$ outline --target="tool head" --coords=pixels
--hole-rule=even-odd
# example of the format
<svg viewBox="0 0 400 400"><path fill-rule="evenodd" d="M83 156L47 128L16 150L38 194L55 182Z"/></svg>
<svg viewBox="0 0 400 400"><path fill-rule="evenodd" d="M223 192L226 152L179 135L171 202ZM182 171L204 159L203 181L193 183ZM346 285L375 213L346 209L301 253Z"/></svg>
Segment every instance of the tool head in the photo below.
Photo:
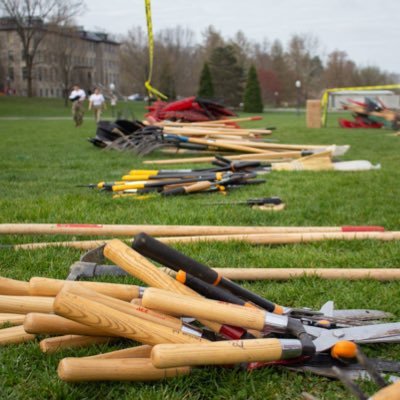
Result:
<svg viewBox="0 0 400 400"><path fill-rule="evenodd" d="M105 244L94 249L88 251L81 256L80 261L94 263L98 264L104 262L105 262L104 251Z"/></svg>
<svg viewBox="0 0 400 400"><path fill-rule="evenodd" d="M398 340L400 339L400 322L396 323L388 323L368 325L344 328L330 329L326 329L313 326L304 326L306 332L310 335L316 338L313 342L316 348L316 352L320 352L332 348L338 341L350 341L358 343L369 343Z"/></svg>

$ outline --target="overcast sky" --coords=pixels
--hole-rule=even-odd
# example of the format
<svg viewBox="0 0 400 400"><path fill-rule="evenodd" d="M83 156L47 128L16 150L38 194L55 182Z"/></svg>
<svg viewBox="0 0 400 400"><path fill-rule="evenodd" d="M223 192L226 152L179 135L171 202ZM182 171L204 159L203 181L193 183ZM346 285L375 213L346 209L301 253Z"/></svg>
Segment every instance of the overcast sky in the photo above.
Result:
<svg viewBox="0 0 400 400"><path fill-rule="evenodd" d="M391 72L400 73L400 0L247 0L151 0L154 31L179 25L192 29L196 34L197 41L201 41L201 32L211 23L226 37L232 37L238 30L242 30L249 39L261 42L265 37L271 42L275 39L279 39L285 44L292 33L302 33L313 34L319 38L321 48L320 53L324 58L331 51L337 49L346 51L351 59L363 66L374 65ZM111 33L124 34L134 26L141 26L146 30L144 0L86 0L88 11L79 19L79 23L89 30L93 30L101 28Z"/></svg>

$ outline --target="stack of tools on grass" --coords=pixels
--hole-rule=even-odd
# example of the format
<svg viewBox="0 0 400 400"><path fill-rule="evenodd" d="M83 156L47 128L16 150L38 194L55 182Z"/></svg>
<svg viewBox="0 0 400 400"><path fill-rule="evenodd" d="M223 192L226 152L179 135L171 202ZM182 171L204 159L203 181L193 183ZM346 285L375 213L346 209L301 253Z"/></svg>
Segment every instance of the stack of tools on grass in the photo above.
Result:
<svg viewBox="0 0 400 400"><path fill-rule="evenodd" d="M143 164L166 165L188 163L206 163L231 165L237 161L258 163L258 173L265 173L273 171L358 171L375 170L381 168L380 164L373 165L369 160L337 161L333 159L333 155L348 150L342 148L348 146L330 146L323 150L317 149L309 151L299 151L284 153L274 153L256 154L224 157L220 156L211 157L177 158L165 160L146 160ZM290 160L278 157L286 157L289 155L295 159Z"/></svg>
<svg viewBox="0 0 400 400"><path fill-rule="evenodd" d="M144 124L139 121L116 120L115 122L101 121L98 124L95 137L88 140L96 146L105 149L115 149L121 151L131 151L139 155L145 155L159 148L164 149L172 148L176 151L182 149L194 151L214 151L218 149L229 151L262 152L252 148L256 145L261 148L265 142L260 141L262 136L272 134L270 129L242 129L238 126L231 124L237 121L243 121L259 119L261 117L250 117L231 120L222 120L216 121L211 124L207 123L192 124L168 122L153 124L154 125Z"/></svg>
<svg viewBox="0 0 400 400"><path fill-rule="evenodd" d="M151 193L158 194L162 196L170 196L209 192L225 192L230 189L248 185L264 183L265 179L257 179L257 173L265 168L260 162L250 161L232 161L219 157L212 163L216 166L208 169L164 170L131 170L128 175L124 175L120 181L108 182L100 182L96 184L80 185L116 193L115 197L137 196Z"/></svg>
<svg viewBox="0 0 400 400"><path fill-rule="evenodd" d="M5 278L0 279L0 309L2 321L15 326L0 330L0 341L3 345L34 340L36 335L48 335L39 344L42 352L51 353L63 349L117 341L126 348L89 357L70 357L60 360L58 374L62 380L70 382L103 380L134 381L158 380L183 374L196 373L193 367L205 365L224 366L239 366L245 370L278 366L300 372L306 371L320 375L334 377L333 367L353 378L368 379L366 363L356 362L361 351L356 343L399 343L400 322L385 323L381 320L393 317L385 311L360 309L336 310L330 300L319 310L281 306L241 286L206 266L141 232L130 247L116 239L87 254L88 260L102 261L106 258L116 264L128 274L143 282L147 287L122 284L82 281L76 282L34 277L28 283ZM395 374L400 372L399 362L369 359L367 365L372 365L376 374ZM152 260L168 268L170 273L153 265ZM197 320L196 324L184 322L181 316ZM134 347L130 340L143 344ZM396 375L390 375L389 379L396 380ZM82 269L79 278L84 277Z"/></svg>
<svg viewBox="0 0 400 400"><path fill-rule="evenodd" d="M354 118L354 120L339 119L340 126L344 128L373 128L378 129L384 127L395 130L400 129L400 112L398 111L387 108L380 100L374 100L370 98L365 98L364 102L358 102L349 99L347 104L343 104L343 109L351 111Z"/></svg>
<svg viewBox="0 0 400 400"><path fill-rule="evenodd" d="M220 242L238 241L253 244L277 244L306 243L331 240L370 240L389 241L400 240L400 231L385 231L384 227L378 226L316 226L293 227L271 226L210 226L188 225L109 225L87 224L0 224L0 234L35 235L62 235L85 236L98 236L107 237L120 236L131 237L143 231L155 236L163 243ZM109 242L106 238L97 240L32 243L0 246L16 249L35 249L49 247L69 247L88 250Z"/></svg>
<svg viewBox="0 0 400 400"><path fill-rule="evenodd" d="M212 121L237 115L229 109L218 103L210 100L193 96L172 102L157 101L147 108L150 111L145 116L149 121L153 122L165 120L187 122L195 122Z"/></svg>

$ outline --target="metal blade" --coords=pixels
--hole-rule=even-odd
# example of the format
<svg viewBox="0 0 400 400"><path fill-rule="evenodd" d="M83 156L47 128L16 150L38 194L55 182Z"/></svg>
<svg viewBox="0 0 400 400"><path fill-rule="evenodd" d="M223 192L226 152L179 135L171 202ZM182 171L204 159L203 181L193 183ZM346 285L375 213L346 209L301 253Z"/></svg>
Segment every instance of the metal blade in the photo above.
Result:
<svg viewBox="0 0 400 400"><path fill-rule="evenodd" d="M323 305L319 311L323 316L328 317L342 319L346 319L367 320L384 319L393 317L393 314L383 311L379 310L361 309L348 309L336 310L333 301L328 301Z"/></svg>
<svg viewBox="0 0 400 400"><path fill-rule="evenodd" d="M335 318L353 320L351 319L362 320L371 320L391 318L393 317L393 314L383 311L379 310L361 309L344 309L342 310L333 310L333 314L332 317Z"/></svg>
<svg viewBox="0 0 400 400"><path fill-rule="evenodd" d="M319 352L329 349L335 344L340 341L347 340L357 342L367 342L372 343L387 337L389 339L394 336L400 336L400 322L396 323L392 323L368 325L345 328L333 329L330 330L317 327L304 325L304 327L307 333L317 338L313 342L316 347L316 351Z"/></svg>

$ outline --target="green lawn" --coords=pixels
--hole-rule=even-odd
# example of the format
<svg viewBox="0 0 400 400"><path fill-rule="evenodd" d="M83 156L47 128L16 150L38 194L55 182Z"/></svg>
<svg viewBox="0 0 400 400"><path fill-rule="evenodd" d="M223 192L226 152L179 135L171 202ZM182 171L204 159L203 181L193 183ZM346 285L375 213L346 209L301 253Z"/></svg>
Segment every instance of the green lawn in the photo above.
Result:
<svg viewBox="0 0 400 400"><path fill-rule="evenodd" d="M289 113L267 113L263 120L247 125L260 127L273 125L278 127L271 138L290 143L351 144L351 149L343 159L365 159L382 164L382 170L356 173L324 172L275 172L267 176L267 184L234 190L227 197L216 194L137 201L128 198L113 200L109 194L75 186L79 184L116 180L131 169L143 167L142 159L128 153L104 152L92 146L86 139L95 134L95 123L88 114L82 127L75 129L71 119L40 119L14 120L3 117L70 117L70 110L60 102L44 99L34 100L0 97L0 223L22 222L71 223L257 225L270 225L274 226L367 224L382 225L391 230L399 230L400 141L388 131L343 130L336 127L336 117L330 117L330 127L322 130L305 129L304 117ZM95 354L108 348L94 346L85 350L66 351L49 357L41 353L36 342L0 348L0 399L280 399L300 399L302 391L307 391L322 399L349 399L350 395L338 382L311 375L304 375L277 368L264 369L248 373L235 369L204 368L195 370L190 376L157 383L117 383L67 384L60 381L56 373L57 363L62 357ZM337 241L279 246L251 246L244 243L180 245L176 247L209 266L266 267L398 267L400 263L400 244L393 242L362 241L354 242ZM334 300L338 308L379 308L400 316L400 284L396 282L380 283L372 281L353 282L345 280L327 281L315 278L302 278L286 282L272 282L242 283L248 288L280 304L296 307L305 306L319 308L328 300ZM78 250L52 248L34 251L14 251L1 248L0 275L17 279L28 279L32 276L67 277L68 267L82 255ZM285 211L277 213L265 213L237 206L212 207L204 204L210 201L242 200L269 195L278 195L288 204ZM368 354L395 359L400 359L400 345L364 346ZM49 240L68 240L68 237L20 236L10 235L1 237L1 244L10 244ZM143 103L129 103L138 119L144 114ZM159 152L144 159L166 157ZM363 385L371 393L376 389L372 384ZM127 346L122 342L113 348ZM137 282L127 278L124 282Z"/></svg>

